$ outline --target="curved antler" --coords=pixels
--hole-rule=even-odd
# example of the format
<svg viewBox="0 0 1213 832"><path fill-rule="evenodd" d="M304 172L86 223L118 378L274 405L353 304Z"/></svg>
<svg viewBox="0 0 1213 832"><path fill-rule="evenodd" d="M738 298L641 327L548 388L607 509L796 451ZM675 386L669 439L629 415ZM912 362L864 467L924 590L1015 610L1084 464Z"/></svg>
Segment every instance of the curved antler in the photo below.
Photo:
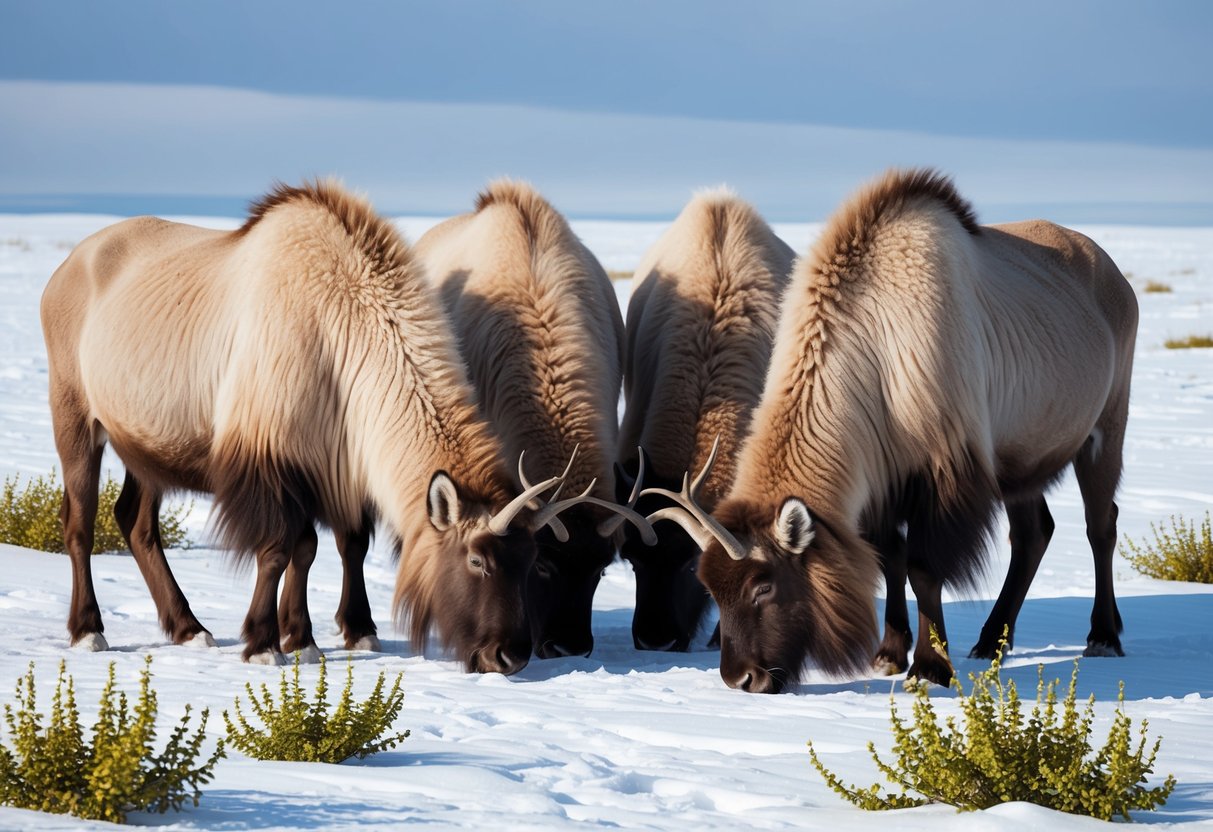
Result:
<svg viewBox="0 0 1213 832"><path fill-rule="evenodd" d="M719 541L730 557L736 560L746 559L748 553L738 540L713 517L696 503L695 496L708 475L716 459L719 446L719 436L717 436L708 459L694 481L690 481L689 472L684 474L681 492L677 493L661 488L652 488L641 490L641 496L652 494L666 497L681 506L663 508L646 517L649 523L665 519L676 521L692 538L701 549L706 549L713 537Z"/></svg>
<svg viewBox="0 0 1213 832"><path fill-rule="evenodd" d="M565 469L559 477L560 484L549 498L549 502L554 501L559 494L577 456L581 444L577 443L574 448ZM559 542L566 542L569 537L568 528L554 515L544 522L551 527ZM523 488L528 490L532 487L525 474L523 463L524 449L520 454L518 464L518 475ZM527 502L529 507L536 510L541 509L544 504L537 499L533 499ZM532 530L538 530L544 523L532 524Z"/></svg>
<svg viewBox="0 0 1213 832"><path fill-rule="evenodd" d="M559 477L561 484L552 495L548 501L555 500L559 493L565 479L568 475L576 458L579 451L580 443L576 443L565 469ZM526 477L523 465L523 460L526 451L524 450L519 454L518 467L518 472L519 480L524 489L530 489L531 485ZM529 501L536 504L529 507L536 509L543 507L538 500Z"/></svg>
<svg viewBox="0 0 1213 832"><path fill-rule="evenodd" d="M525 506L536 496L554 485L563 482L563 476L548 479L528 487L490 518L487 524L489 531L500 536L506 535L510 523Z"/></svg>
<svg viewBox="0 0 1213 832"><path fill-rule="evenodd" d="M533 522L533 528L537 529L546 524L551 525L560 543L567 542L568 538L567 530L561 525L557 526L556 514L577 504L587 503L599 506L618 513L625 519L633 523L639 530L646 545L654 545L657 541L657 537L649 522L640 514L629 508L590 495L597 482L595 477L581 494L556 502L551 502L537 513Z"/></svg>
<svg viewBox="0 0 1213 832"><path fill-rule="evenodd" d="M645 458L642 448L638 447L638 469L628 501L626 508L634 513L637 517L641 517L634 509L643 485ZM605 538L613 535L626 519L632 521L640 530L643 538L645 534L645 529L639 525L636 521L620 510L616 516L606 519L598 526L597 531L600 536ZM656 539L651 543L645 538L646 545L654 545ZM646 525L650 527L646 520Z"/></svg>

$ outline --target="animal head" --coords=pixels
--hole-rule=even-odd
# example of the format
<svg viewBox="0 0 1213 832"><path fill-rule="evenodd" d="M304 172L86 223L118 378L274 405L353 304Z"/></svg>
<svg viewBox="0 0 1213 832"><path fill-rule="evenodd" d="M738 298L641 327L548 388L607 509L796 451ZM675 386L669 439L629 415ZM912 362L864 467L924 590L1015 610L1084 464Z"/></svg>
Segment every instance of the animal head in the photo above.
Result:
<svg viewBox="0 0 1213 832"><path fill-rule="evenodd" d="M720 608L721 676L729 686L751 692L776 693L798 680L808 658L828 673L854 672L871 659L876 635L874 600L875 582L879 566L876 551L857 535L817 518L798 495L774 495L765 501L728 499L711 516L698 506L693 496L714 462L715 451L692 485L685 476L681 491L648 488L644 491L676 502L648 516L650 522L665 519L677 521L702 550L697 574Z"/></svg>
<svg viewBox="0 0 1213 832"><path fill-rule="evenodd" d="M632 628L634 644L637 650L687 651L708 606L709 595L696 575L701 550L693 539L676 523L664 523L655 529L659 534L658 545L648 546L634 526L626 526L619 553L634 569L636 596ZM642 483L650 487L669 489L678 488L678 483L653 472L644 451L640 449L636 462L616 467L616 499L622 502ZM667 503L661 498L647 494L636 501L636 509L643 515L654 513Z"/></svg>
<svg viewBox="0 0 1213 832"><path fill-rule="evenodd" d="M625 520L630 520L644 539L655 542L654 532L646 521L629 506L623 506L589 496L595 485L595 480L581 494L568 500L556 501L554 495L539 513L562 512L560 519L536 534L537 555L528 586L529 611L536 654L541 658L588 655L594 646L591 625L592 600L604 570L615 557L617 527ZM519 479L525 489L529 486L520 458ZM603 520L602 509L613 513L613 517Z"/></svg>
<svg viewBox="0 0 1213 832"><path fill-rule="evenodd" d="M599 534L600 521L587 506L576 506L561 517L569 535L567 542L561 542L549 528L536 534L537 556L530 578L528 598L536 654L541 658L589 655L593 647L591 624L592 600L604 569L614 560L615 548L613 537Z"/></svg>
<svg viewBox="0 0 1213 832"><path fill-rule="evenodd" d="M526 666L532 651L532 635L527 606L527 584L536 559L536 533L548 526L557 534L568 534L557 515L581 501L586 495L534 508L540 494L561 485L566 474L528 485L506 504L459 481L444 469L433 473L428 484L425 501L428 522L416 524L409 539L401 541L402 558L396 595L397 613L408 616L411 637L415 645L424 646L431 627L435 628L444 646L456 653L469 671L511 674ZM502 482L508 481L503 470L496 477Z"/></svg>

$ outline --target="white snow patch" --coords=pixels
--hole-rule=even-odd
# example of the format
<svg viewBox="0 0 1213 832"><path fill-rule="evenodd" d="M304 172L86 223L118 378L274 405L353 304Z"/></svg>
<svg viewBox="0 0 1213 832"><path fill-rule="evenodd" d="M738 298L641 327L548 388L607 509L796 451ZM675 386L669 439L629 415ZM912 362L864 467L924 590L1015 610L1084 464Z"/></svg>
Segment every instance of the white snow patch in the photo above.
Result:
<svg viewBox="0 0 1213 832"><path fill-rule="evenodd" d="M395 568L386 546L380 544L367 558L367 587L384 642L346 652L335 628L316 626L318 645L330 659L355 663L355 695L366 696L379 672L404 672L405 706L396 727L413 735L394 751L336 766L254 761L230 750L196 807L170 816L134 815L131 821L187 829L395 829L417 822L441 828L564 829L580 824L647 830L826 829L951 831L1096 828L1096 822L1018 803L963 816L940 806L890 813L863 813L835 796L807 763L806 740L844 780L865 785L879 779L865 750L868 740L887 753L890 694L909 712L899 679L878 675L840 681L811 670L802 686L777 698L750 696L725 688L718 673L719 654L702 649L706 631L689 654L635 652L630 631L633 584L630 569L619 562L607 569L594 602L595 651L590 657L535 661L515 677L469 676L448 656L422 657L390 624ZM68 648L66 626L72 574L68 558L0 545L0 702L10 702L12 682L35 660L41 693L48 691L61 658L74 678L83 721L91 723L108 665L114 662L119 685L132 690L149 653L165 728L189 705L211 708L211 741L222 733L221 713L249 683L276 685L281 669L242 663L239 636L255 576L230 570L224 553L203 548L168 553L174 573L218 649L197 650L172 645L161 630L136 562L128 554L95 555L91 563L110 648L102 656ZM1199 519L1213 507L1213 350L1164 350L1164 338L1213 331L1213 229L1085 228L1140 285L1152 277L1173 285L1172 294L1140 294L1141 316L1118 526L1122 536L1139 540L1172 514ZM1119 681L1125 680L1127 713L1164 739L1151 783L1173 773L1181 785L1163 810L1136 815L1181 830L1213 827L1213 627L1213 587L1151 580L1116 560L1126 657L1081 660L1080 697L1097 693L1096 728L1101 740L1111 723ZM0 238L24 241L0 249L0 476L25 478L58 467L50 425L38 303L43 285L74 243L114 217L0 215ZM1076 484L1068 474L1048 499L1058 527L1021 615L1006 673L1026 692L1034 690L1038 662L1049 677L1069 678L1071 663L1084 650L1095 577ZM632 269L662 223L574 222L574 229L610 269ZM1002 525L986 582L975 598L947 597L948 632L962 656L975 640L1005 573L1009 553ZM311 574L308 598L314 621L325 622L341 600L340 562L333 539L325 534ZM0 808L0 829L110 829L108 825ZM819 229L815 225L781 225L775 230L802 252ZM188 520L194 540L202 541L209 501L199 498ZM943 717L956 714L955 701L941 693L935 705ZM436 219L404 218L410 237ZM631 280L615 283L620 302L626 306ZM316 666L301 667L303 684L315 684ZM958 658L962 678L982 664ZM108 453L103 466L118 475L121 463ZM237 220L202 220L229 229Z"/></svg>

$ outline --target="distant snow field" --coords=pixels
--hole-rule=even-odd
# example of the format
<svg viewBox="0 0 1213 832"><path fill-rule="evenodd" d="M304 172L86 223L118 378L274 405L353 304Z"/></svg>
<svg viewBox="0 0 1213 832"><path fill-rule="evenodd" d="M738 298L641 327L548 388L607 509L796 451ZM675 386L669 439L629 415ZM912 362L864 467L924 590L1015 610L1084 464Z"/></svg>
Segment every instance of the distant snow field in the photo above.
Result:
<svg viewBox="0 0 1213 832"><path fill-rule="evenodd" d="M1019 803L965 816L943 805L886 814L861 812L834 795L809 765L806 740L844 780L865 785L879 780L866 751L868 741L887 752L890 689L908 711L898 680L878 677L838 680L810 671L804 684L773 698L727 690L718 673L718 654L699 647L688 655L635 652L630 635L633 581L626 564L610 566L595 599L595 649L589 658L535 661L515 677L467 675L447 656L418 656L390 621L394 569L382 545L368 559L367 579L385 653L353 653L357 692L365 695L379 671L405 672L406 705L397 725L413 735L394 751L340 765L259 762L230 751L196 809L164 815L132 815L132 822L186 829L364 829L426 824L440 828L549 829L584 823L627 829L839 829L1001 830L1095 828L1098 823ZM173 647L160 631L151 599L130 553L94 557L94 573L111 651L95 654L67 650L66 619L71 577L67 558L0 545L0 702L12 702L11 686L33 660L45 708L59 659L66 657L86 723L91 724L107 665L116 662L120 683L133 690L145 655L152 654L163 727L180 716L186 703L211 708L210 737L222 734L221 713L248 682L277 681L279 670L241 663L238 637L252 588L252 571L234 572L223 553L203 547L169 554L172 566L197 615L218 639L218 649ZM1213 333L1213 229L1081 228L1104 246L1140 290L1148 279L1169 284L1171 293L1143 293L1123 482L1119 494L1121 539L1147 537L1150 525L1177 515L1198 520L1213 507L1213 350L1166 350L1166 338ZM1116 569L1126 658L1082 660L1079 696L1096 693L1099 740L1109 727L1119 679L1125 681L1127 714L1164 738L1153 783L1172 773L1180 783L1165 808L1135 818L1185 829L1213 829L1213 587L1145 579L1118 557ZM58 468L46 400L47 368L37 311L43 285L74 244L114 217L0 215L0 475L25 478ZM1008 671L1028 696L1035 689L1037 663L1065 681L1085 642L1094 580L1077 488L1069 475L1049 497L1057 530L1021 615ZM979 598L948 598L947 620L961 677L985 665L964 659L1001 585L1009 554L1003 529ZM662 223L580 222L573 226L609 270L631 269L664 228ZM320 647L342 665L348 656L330 620L340 597L340 564L331 537L323 536L308 592ZM0 807L0 829L75 829L107 826ZM819 226L778 224L776 230L803 253ZM198 498L189 520L194 541L205 542L208 502ZM401 219L410 240L437 220ZM956 710L946 691L937 692L944 715ZM207 219L198 223L231 228L239 221ZM620 301L626 305L628 281L618 282ZM104 466L117 473L121 464L110 454Z"/></svg>

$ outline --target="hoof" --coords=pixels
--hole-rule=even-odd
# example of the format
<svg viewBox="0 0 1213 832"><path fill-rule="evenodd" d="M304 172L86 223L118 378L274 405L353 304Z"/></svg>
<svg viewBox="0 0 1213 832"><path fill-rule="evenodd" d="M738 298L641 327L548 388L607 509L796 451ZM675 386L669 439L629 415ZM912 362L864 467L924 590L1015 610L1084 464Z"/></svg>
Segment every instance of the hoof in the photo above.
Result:
<svg viewBox="0 0 1213 832"><path fill-rule="evenodd" d="M918 682L927 682L946 687L950 686L954 673L953 669L949 663L944 664L921 662L915 662L909 669L907 673L907 688Z"/></svg>
<svg viewBox="0 0 1213 832"><path fill-rule="evenodd" d="M300 664L315 664L319 662L322 654L319 648L313 643L296 651L298 655ZM290 663L294 661L294 654L285 657L285 662Z"/></svg>
<svg viewBox="0 0 1213 832"><path fill-rule="evenodd" d="M1089 642L1083 653L1083 657L1124 657L1123 649L1117 644L1111 644L1096 642Z"/></svg>
<svg viewBox="0 0 1213 832"><path fill-rule="evenodd" d="M356 640L348 649L356 651L382 652L381 643L375 634L365 635Z"/></svg>
<svg viewBox="0 0 1213 832"><path fill-rule="evenodd" d="M286 660L282 653L276 650L266 650L261 652L246 656L245 661L250 664L272 666L279 666L285 664Z"/></svg>
<svg viewBox="0 0 1213 832"><path fill-rule="evenodd" d="M108 650L109 646L107 641L101 633L89 633L82 636L73 643L72 648L90 652L99 652Z"/></svg>
<svg viewBox="0 0 1213 832"><path fill-rule="evenodd" d="M988 638L983 634L968 653L968 658L991 661L994 659L1003 643L1001 636L997 638ZM1013 649L1013 640L1009 634L1002 651L1004 655L1011 653Z"/></svg>
<svg viewBox="0 0 1213 832"><path fill-rule="evenodd" d="M218 646L212 635L207 631L203 630L182 642L182 645L197 649L214 648Z"/></svg>
<svg viewBox="0 0 1213 832"><path fill-rule="evenodd" d="M877 656L873 661L872 665L873 669L877 674L885 676L892 676L901 673L905 666L898 666L897 662L890 658L882 656Z"/></svg>

